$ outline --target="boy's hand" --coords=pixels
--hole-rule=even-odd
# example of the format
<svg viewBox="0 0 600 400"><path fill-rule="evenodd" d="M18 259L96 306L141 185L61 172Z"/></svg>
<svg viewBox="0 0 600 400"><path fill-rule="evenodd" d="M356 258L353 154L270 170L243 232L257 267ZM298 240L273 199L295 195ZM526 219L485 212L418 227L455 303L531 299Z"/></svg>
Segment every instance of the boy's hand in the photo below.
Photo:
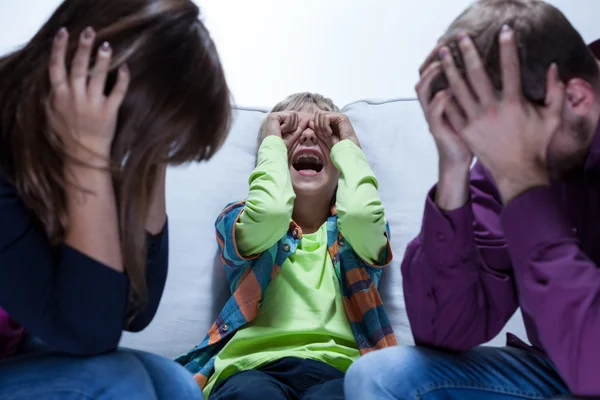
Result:
<svg viewBox="0 0 600 400"><path fill-rule="evenodd" d="M281 112L276 112L268 114L265 124L265 137L270 136L277 136L282 138L288 148L306 128L308 125L309 120L306 118L301 118L301 115L296 111L285 111Z"/></svg>
<svg viewBox="0 0 600 400"><path fill-rule="evenodd" d="M551 66L547 74L547 90L546 105L536 106L526 100L522 93L521 76L518 52L514 32L507 26L499 36L502 72L503 92L497 95L486 72L485 67L471 39L465 34L458 39L466 66L469 83L465 82L458 70L447 48L442 48L441 53L442 63L451 88L466 115L454 115L456 119L464 118L464 128L458 133L484 166L489 170L496 183L505 204L527 190L537 186L549 185L546 156L549 142L561 124L561 115L565 94L564 84L560 81L556 64Z"/></svg>
<svg viewBox="0 0 600 400"><path fill-rule="evenodd" d="M316 134L332 147L340 141L347 139L350 140L360 147L360 144L353 127L346 114L321 111L317 111L309 124L310 128L313 129Z"/></svg>

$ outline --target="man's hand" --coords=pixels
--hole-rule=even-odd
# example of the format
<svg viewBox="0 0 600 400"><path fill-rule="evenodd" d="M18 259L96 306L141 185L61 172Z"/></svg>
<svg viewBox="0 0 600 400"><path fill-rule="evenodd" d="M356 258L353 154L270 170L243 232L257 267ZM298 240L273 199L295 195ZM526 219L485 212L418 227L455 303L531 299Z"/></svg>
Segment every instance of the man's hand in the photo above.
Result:
<svg viewBox="0 0 600 400"><path fill-rule="evenodd" d="M313 120L310 121L309 125L322 140L332 147L340 141L345 140L350 140L360 147L360 144L353 127L347 116L341 113L328 112L324 111L317 111L314 116Z"/></svg>
<svg viewBox="0 0 600 400"><path fill-rule="evenodd" d="M420 69L421 77L415 88L420 103L438 150L439 158L439 178L436 193L436 205L443 210L452 210L462 207L469 200L469 172L473 154L458 133L465 127L464 119L455 117L461 115L461 111L458 105L451 95L449 90L439 92L430 101L431 85L434 79L443 71L441 63L432 59L436 56L440 48L435 48Z"/></svg>
<svg viewBox="0 0 600 400"><path fill-rule="evenodd" d="M499 38L503 87L502 93L497 93L490 80L480 57L471 39L465 34L459 35L459 45L465 62L469 83L465 82L456 66L448 48L444 46L440 51L443 68L453 93L465 114L454 108L446 108L448 119L464 126L458 133L478 159L490 172L496 183L505 204L524 192L534 187L549 185L546 157L548 146L552 137L560 126L564 97L564 85L559 78L557 66L553 64L549 69L547 75L547 91L546 104L542 106L533 105L523 97L519 59L514 33L510 27L504 27Z"/></svg>

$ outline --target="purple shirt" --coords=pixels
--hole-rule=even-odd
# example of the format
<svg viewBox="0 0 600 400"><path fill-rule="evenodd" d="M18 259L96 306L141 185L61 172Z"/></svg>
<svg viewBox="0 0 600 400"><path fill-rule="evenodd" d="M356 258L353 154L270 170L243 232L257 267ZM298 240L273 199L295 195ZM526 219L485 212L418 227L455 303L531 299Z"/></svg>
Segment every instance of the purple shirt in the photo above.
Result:
<svg viewBox="0 0 600 400"><path fill-rule="evenodd" d="M426 201L422 231L408 247L402 267L406 306L416 343L462 351L493 340L520 305L529 341L535 350L548 355L573 393L580 395L600 395L600 259L600 128L596 134L584 171L568 182L553 182L551 187L530 189L503 208L499 193L487 171L478 162L471 172L471 201L462 208L449 212L441 212L434 203L435 187ZM509 345L527 346L510 334Z"/></svg>

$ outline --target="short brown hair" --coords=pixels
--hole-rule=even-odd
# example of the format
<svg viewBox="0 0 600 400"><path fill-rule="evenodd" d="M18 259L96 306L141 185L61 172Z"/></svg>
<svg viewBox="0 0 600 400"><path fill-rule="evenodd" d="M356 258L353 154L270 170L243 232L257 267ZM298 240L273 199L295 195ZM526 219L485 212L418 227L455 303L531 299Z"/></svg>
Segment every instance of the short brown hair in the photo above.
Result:
<svg viewBox="0 0 600 400"><path fill-rule="evenodd" d="M335 112L339 114L340 110L331 99L317 93L302 92L300 93L296 93L289 96L277 104L271 109L270 113L292 110L299 111L305 106L309 105L313 105L324 111ZM256 152L257 153L265 137L265 125L264 120L259 130Z"/></svg>
<svg viewBox="0 0 600 400"><path fill-rule="evenodd" d="M563 14L557 8L540 0L479 0L460 15L451 25L438 43L450 48L458 68L464 75L465 69L456 38L459 31L469 34L480 54L496 90L502 90L498 36L504 24L511 26L515 32L521 64L522 84L524 97L533 103L544 104L546 95L546 82L547 70L553 62L557 64L561 80L565 82L576 77L583 79L598 87L599 70L595 57L580 35ZM432 83L432 95L448 87L446 77L442 75Z"/></svg>

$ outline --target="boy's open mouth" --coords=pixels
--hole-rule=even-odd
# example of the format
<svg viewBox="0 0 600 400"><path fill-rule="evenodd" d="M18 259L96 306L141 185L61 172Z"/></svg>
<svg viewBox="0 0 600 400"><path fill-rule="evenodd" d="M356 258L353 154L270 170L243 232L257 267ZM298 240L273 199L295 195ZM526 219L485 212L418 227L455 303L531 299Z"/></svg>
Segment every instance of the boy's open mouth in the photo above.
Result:
<svg viewBox="0 0 600 400"><path fill-rule="evenodd" d="M293 155L292 161L292 165L295 170L300 174L306 176L315 176L323 170L324 162L322 155L318 151L306 148L298 151Z"/></svg>

